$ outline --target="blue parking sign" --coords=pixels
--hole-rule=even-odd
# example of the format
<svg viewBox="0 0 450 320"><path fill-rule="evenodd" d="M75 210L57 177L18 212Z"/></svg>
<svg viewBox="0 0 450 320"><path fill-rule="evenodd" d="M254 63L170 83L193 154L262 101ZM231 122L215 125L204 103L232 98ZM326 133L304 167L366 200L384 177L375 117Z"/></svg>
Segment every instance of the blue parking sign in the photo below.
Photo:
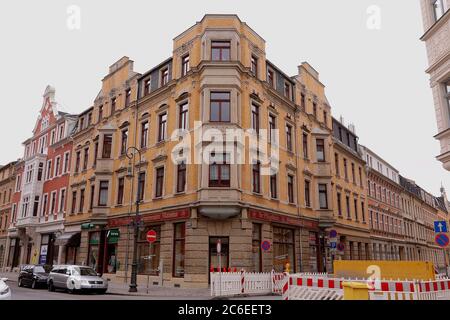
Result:
<svg viewBox="0 0 450 320"><path fill-rule="evenodd" d="M446 233L448 232L447 223L446 221L435 221L434 223L434 227L435 233Z"/></svg>
<svg viewBox="0 0 450 320"><path fill-rule="evenodd" d="M337 242L331 242L330 245L332 249L336 249L337 247Z"/></svg>

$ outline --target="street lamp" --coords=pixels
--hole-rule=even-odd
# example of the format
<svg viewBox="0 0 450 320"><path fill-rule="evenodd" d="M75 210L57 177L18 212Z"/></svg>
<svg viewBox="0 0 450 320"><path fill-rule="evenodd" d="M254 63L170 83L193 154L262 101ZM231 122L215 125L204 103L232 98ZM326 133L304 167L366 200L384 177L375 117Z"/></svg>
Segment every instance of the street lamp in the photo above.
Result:
<svg viewBox="0 0 450 320"><path fill-rule="evenodd" d="M138 185L136 199L136 209L134 225L134 234L133 253L133 257L131 278L130 282L129 292L137 292L137 268L138 264L137 257L138 235L139 231L139 216L140 194L141 190L139 188L139 182ZM127 158L133 161L133 167L131 171L130 169L127 176L130 178L133 178L134 166L136 154L140 155L139 156L138 171L138 180L140 175L141 169L142 155L140 150L135 147L129 147L126 154Z"/></svg>

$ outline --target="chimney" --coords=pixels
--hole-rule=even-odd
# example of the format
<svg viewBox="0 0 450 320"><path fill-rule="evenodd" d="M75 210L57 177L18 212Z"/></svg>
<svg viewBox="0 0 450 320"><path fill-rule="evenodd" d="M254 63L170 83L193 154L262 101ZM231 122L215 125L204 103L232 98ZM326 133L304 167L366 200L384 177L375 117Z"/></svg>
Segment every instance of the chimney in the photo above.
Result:
<svg viewBox="0 0 450 320"><path fill-rule="evenodd" d="M350 124L349 123L348 128L353 134L356 134L355 129L355 125L354 124Z"/></svg>

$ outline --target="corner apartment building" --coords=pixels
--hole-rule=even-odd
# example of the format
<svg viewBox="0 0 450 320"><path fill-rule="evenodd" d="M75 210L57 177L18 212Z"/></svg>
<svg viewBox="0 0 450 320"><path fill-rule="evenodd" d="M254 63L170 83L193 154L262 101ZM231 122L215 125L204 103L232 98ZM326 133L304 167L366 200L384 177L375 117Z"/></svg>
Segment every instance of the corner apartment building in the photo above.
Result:
<svg viewBox="0 0 450 320"><path fill-rule="evenodd" d="M33 263L50 264L58 264L59 249L56 240L64 228L64 223L72 145L69 138L78 117L58 111L59 106L55 99L55 89L48 85L43 96L43 103L33 130L33 136L24 142L24 157L17 166L16 171L15 191L12 202L12 213L8 235L7 253L8 268L12 269L21 264Z"/></svg>
<svg viewBox="0 0 450 320"><path fill-rule="evenodd" d="M16 162L12 162L0 167L0 271L4 268L6 264L5 258L7 250L7 231L9 227L9 223L12 211L11 212L12 208L11 204L15 181L15 166Z"/></svg>
<svg viewBox="0 0 450 320"><path fill-rule="evenodd" d="M91 125L75 133L68 207L70 212L66 220L65 234L67 239L80 247L72 247L67 261L90 265L110 277L125 278L129 276L132 260L132 241L136 194L140 203L140 232L138 248L140 282L151 276L152 281L158 281L161 268L166 285L198 287L207 286L210 266L218 267L216 244L221 239L223 267L259 271L282 270L288 262L292 271L319 271L331 268L325 230L334 224L331 193L332 129L331 111L317 72L307 63L302 64L297 75L291 78L266 59L264 39L234 15L206 15L202 20L175 38L173 56L141 75L133 71L132 62L125 57L112 66L103 81L102 89L93 106L79 117L78 124L86 115L93 114ZM264 166L261 161L238 163L232 162L239 146L247 154L256 147L235 141L235 147L224 152L207 151L212 141L201 136L199 140L183 140L189 134L213 129L216 134L241 128L249 131L266 145L279 147L279 155L270 154L278 160L279 169L268 175L261 174ZM158 240L150 247L144 235L151 229L157 230ZM128 147L137 147L142 156L130 160L127 156ZM175 161L171 159L181 139L187 146ZM197 151L212 161L197 163L191 161ZM262 239L271 241L273 247L265 253L261 248Z"/></svg>
<svg viewBox="0 0 450 320"><path fill-rule="evenodd" d="M444 168L450 171L450 0L421 0L421 4L424 28L425 32L421 39L426 45L428 56L429 66L426 71L430 76L430 85L432 89L436 116L437 121L438 133L435 138L440 141L441 148L440 155L436 158L443 163Z"/></svg>

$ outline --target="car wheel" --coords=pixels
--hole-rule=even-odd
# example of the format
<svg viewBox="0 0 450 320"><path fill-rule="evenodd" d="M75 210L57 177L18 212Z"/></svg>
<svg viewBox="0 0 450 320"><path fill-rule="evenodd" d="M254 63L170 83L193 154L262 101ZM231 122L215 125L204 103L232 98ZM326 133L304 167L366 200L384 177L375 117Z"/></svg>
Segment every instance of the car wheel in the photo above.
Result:
<svg viewBox="0 0 450 320"><path fill-rule="evenodd" d="M36 289L36 284L37 286L36 281L37 280L33 280L31 286L32 289Z"/></svg>
<svg viewBox="0 0 450 320"><path fill-rule="evenodd" d="M55 290L55 288L52 281L50 281L48 285L48 291L50 292L54 292Z"/></svg>
<svg viewBox="0 0 450 320"><path fill-rule="evenodd" d="M22 279L20 278L19 277L18 283L18 287L22 287L23 285Z"/></svg>

